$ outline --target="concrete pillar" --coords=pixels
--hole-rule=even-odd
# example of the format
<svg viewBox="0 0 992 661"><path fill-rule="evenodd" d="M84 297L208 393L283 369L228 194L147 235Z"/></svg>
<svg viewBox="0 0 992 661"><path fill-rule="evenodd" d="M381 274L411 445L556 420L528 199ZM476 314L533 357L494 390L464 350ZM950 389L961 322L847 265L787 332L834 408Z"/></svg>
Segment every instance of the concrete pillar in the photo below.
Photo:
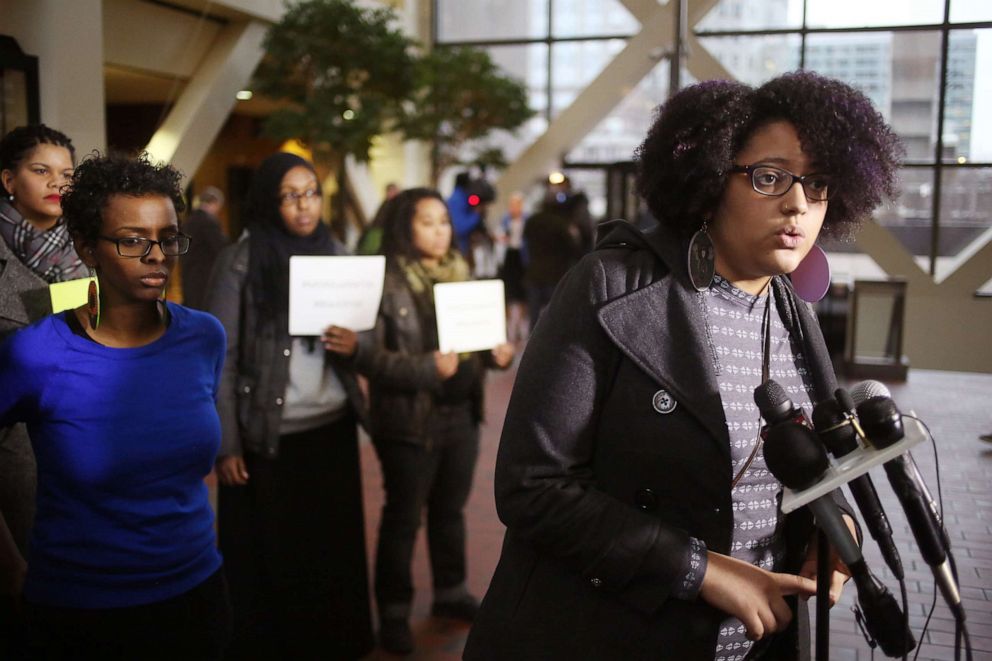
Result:
<svg viewBox="0 0 992 661"><path fill-rule="evenodd" d="M189 177L195 172L236 103L236 92L245 87L263 54L262 44L267 26L260 22L231 23L223 29L160 128L154 135L147 146L147 150L155 159L169 161Z"/></svg>
<svg viewBox="0 0 992 661"><path fill-rule="evenodd" d="M40 114L42 122L67 134L72 140L79 156L95 149L103 150L106 146L103 68L102 0L4 0L0 9L0 31L15 38L25 53L39 58Z"/></svg>

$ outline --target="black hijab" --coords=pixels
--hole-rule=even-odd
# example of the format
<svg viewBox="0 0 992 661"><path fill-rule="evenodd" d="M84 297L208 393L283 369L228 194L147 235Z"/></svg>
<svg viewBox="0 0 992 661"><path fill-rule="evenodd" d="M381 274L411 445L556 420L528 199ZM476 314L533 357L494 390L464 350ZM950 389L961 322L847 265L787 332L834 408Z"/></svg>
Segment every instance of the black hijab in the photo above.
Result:
<svg viewBox="0 0 992 661"><path fill-rule="evenodd" d="M299 166L305 167L316 175L314 168L307 160L293 154L280 152L264 159L253 180L249 198L250 244L248 279L260 323L274 319L282 320L288 316L289 277L289 257L296 255L340 255L340 250L325 223L319 221L314 231L306 237L294 236L287 229L280 213L279 189L285 175L292 169Z"/></svg>

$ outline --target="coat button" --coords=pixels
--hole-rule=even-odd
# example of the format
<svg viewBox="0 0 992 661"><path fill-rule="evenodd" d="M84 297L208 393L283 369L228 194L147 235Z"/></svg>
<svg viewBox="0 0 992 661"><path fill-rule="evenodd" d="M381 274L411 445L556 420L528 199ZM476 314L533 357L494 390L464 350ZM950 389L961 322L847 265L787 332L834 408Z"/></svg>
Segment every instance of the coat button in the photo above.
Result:
<svg viewBox="0 0 992 661"><path fill-rule="evenodd" d="M658 503L656 494L649 488L636 490L634 497L635 504L641 511L656 511L657 509Z"/></svg>
<svg viewBox="0 0 992 661"><path fill-rule="evenodd" d="M600 578L593 578L590 580L590 584L595 588L599 588L602 586L603 582Z"/></svg>
<svg viewBox="0 0 992 661"><path fill-rule="evenodd" d="M283 354L285 357L289 357L291 354L291 350L288 348L287 348L283 350Z"/></svg>
<svg viewBox="0 0 992 661"><path fill-rule="evenodd" d="M663 389L659 389L652 397L652 406L658 413L665 414L670 414L675 410L677 403L673 396L670 393Z"/></svg>
<svg viewBox="0 0 992 661"><path fill-rule="evenodd" d="M279 406L283 405L284 400L283 399L282 397L277 397L275 400L276 405L280 405Z"/></svg>
<svg viewBox="0 0 992 661"><path fill-rule="evenodd" d="M404 307L401 307L398 312L401 317L404 317L408 315L408 309Z"/></svg>
<svg viewBox="0 0 992 661"><path fill-rule="evenodd" d="M251 392L251 387L247 385L246 384L243 388L243 392L246 393L246 394Z"/></svg>

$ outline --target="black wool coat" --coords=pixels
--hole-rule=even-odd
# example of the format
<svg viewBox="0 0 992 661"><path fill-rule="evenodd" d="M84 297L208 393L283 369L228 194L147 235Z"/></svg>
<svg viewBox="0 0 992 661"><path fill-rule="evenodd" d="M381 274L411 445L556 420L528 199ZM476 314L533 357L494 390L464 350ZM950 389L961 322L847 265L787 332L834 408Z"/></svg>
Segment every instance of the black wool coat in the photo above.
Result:
<svg viewBox="0 0 992 661"><path fill-rule="evenodd" d="M499 564L466 645L464 659L563 660L688 660L713 658L719 626L726 616L699 599L691 602L671 597L671 590L688 568L690 535L703 540L709 550L729 555L733 523L729 437L705 327L704 303L685 275L683 244L660 228L644 234L623 222L564 278L530 340L515 382L498 453L495 481L497 510L507 529ZM803 349L815 381L814 402L830 396L837 384L820 331L808 306L797 299L786 278L774 278L773 291L784 321ZM814 528L805 508L783 518L787 571L798 571ZM802 658L809 650L808 619L804 611L786 631L765 643L768 658ZM663 415L652 405L661 390L676 401L675 409Z"/></svg>

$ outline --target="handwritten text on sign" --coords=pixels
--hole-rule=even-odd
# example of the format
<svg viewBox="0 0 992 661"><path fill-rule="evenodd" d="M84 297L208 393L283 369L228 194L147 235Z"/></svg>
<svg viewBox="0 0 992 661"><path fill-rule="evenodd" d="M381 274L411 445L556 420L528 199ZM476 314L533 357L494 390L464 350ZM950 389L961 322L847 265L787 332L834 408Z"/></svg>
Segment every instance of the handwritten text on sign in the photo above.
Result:
<svg viewBox="0 0 992 661"><path fill-rule="evenodd" d="M499 280L482 280L466 282L436 284L434 289L439 341L440 351L468 352L489 349L506 342L505 302L503 282Z"/></svg>
<svg viewBox="0 0 992 661"><path fill-rule="evenodd" d="M382 294L386 258L382 256L295 256L290 258L289 335L319 336L327 326L335 325L358 331L374 328Z"/></svg>

